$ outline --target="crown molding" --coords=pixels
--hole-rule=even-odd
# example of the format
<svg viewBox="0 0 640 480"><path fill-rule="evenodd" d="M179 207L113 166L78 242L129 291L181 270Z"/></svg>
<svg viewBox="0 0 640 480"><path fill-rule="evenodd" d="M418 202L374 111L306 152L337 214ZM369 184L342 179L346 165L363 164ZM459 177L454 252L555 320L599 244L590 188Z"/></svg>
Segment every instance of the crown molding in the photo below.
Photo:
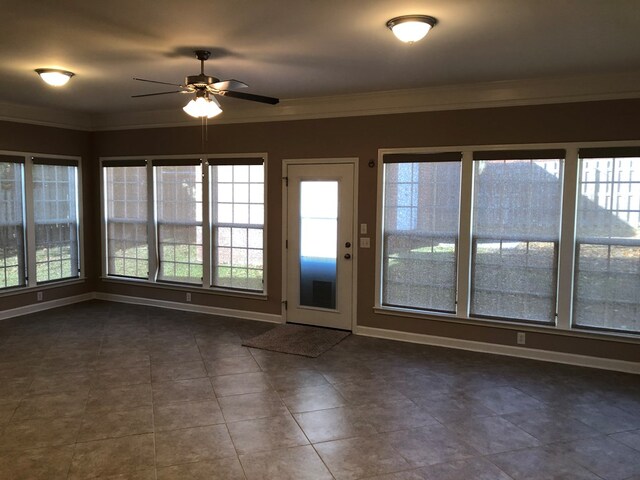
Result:
<svg viewBox="0 0 640 480"><path fill-rule="evenodd" d="M229 100L229 105L233 101L233 108L227 108L223 114L210 121L210 125L298 120L452 110L612 100L640 98L640 72L490 82L419 88L412 89L284 100L275 106ZM36 107L0 104L0 120L92 131L100 131L151 128L198 126L201 122L188 116L180 109L94 114L89 114Z"/></svg>
<svg viewBox="0 0 640 480"><path fill-rule="evenodd" d="M67 110L30 106L14 104L0 103L0 121L5 121L68 129L91 131L91 117L88 113L74 112Z"/></svg>

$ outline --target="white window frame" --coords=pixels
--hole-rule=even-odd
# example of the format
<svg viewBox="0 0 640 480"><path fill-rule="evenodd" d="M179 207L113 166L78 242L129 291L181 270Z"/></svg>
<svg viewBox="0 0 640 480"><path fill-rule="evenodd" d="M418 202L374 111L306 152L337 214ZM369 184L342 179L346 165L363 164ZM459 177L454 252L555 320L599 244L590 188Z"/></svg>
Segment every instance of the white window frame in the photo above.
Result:
<svg viewBox="0 0 640 480"><path fill-rule="evenodd" d="M246 297L266 300L268 291L267 274L267 230L268 156L266 152L258 153L194 154L139 156L112 156L99 158L100 172L101 262L101 280L117 283L145 285L154 288L190 291L238 297ZM262 158L264 171L264 205L265 213L263 229L263 265L264 279L262 291L242 290L211 285L211 262L213 248L211 237L211 188L209 176L209 158ZM183 160L186 159L200 159L202 167L203 223L202 235L203 249L203 277L202 284L191 284L157 279L158 264L155 189L153 167L153 160ZM149 271L148 279L108 275L106 208L106 195L103 163L110 161L142 161L146 161L147 175L147 203Z"/></svg>
<svg viewBox="0 0 640 480"><path fill-rule="evenodd" d="M378 314L477 325L489 325L513 330L547 332L551 331L588 338L614 337L638 340L640 332L586 330L572 324L573 308L575 248L575 223L578 188L578 152L579 148L616 147L640 147L640 141L615 142L582 142L484 145L450 145L420 148L384 148L378 150L377 215L374 312ZM561 199L561 217L557 272L557 318L555 324L534 325L525 321L470 317L470 306L472 210L473 192L473 152L485 151L528 150L561 149L566 150ZM386 306L382 304L382 263L384 179L383 156L389 154L438 153L450 151L462 151L462 163L458 243L457 310L455 314L425 311L411 308Z"/></svg>
<svg viewBox="0 0 640 480"><path fill-rule="evenodd" d="M24 157L23 184L23 213L25 220L25 245L26 273L25 286L10 287L0 290L0 297L29 291L50 289L76 283L81 283L85 282L84 237L83 189L82 158L78 156L60 155L36 152L24 152L0 150L0 155ZM33 162L35 158L77 162L76 191L77 233L78 263L78 275L76 276L37 283L36 277L36 254L34 200L33 189Z"/></svg>

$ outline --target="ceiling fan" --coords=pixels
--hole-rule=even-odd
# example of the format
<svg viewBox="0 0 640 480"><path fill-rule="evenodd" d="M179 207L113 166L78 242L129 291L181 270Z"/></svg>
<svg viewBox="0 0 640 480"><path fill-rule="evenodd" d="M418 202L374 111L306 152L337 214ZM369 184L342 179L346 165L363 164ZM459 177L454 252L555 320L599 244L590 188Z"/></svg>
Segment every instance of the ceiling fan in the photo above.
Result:
<svg viewBox="0 0 640 480"><path fill-rule="evenodd" d="M218 95L274 105L279 103L279 99L265 96L235 91L236 89L249 87L245 83L234 79L223 80L204 74L204 62L210 57L211 53L205 50L195 50L195 56L201 63L201 74L186 76L184 85L139 78L132 78L138 81L175 86L180 89L166 92L160 92L147 94L133 95L132 98L136 98L177 93L190 94L195 94L195 98L190 101L182 110L194 117L211 118L222 112L220 105L214 96Z"/></svg>

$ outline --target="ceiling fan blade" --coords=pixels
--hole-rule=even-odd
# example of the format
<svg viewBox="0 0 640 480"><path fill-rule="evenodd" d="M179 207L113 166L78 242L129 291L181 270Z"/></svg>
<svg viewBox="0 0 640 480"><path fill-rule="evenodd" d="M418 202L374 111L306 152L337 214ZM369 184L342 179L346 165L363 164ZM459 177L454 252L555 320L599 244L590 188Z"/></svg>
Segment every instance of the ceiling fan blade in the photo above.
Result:
<svg viewBox="0 0 640 480"><path fill-rule="evenodd" d="M229 90L248 87L248 85L243 82L233 79L226 80L217 82L212 85L216 90Z"/></svg>
<svg viewBox="0 0 640 480"><path fill-rule="evenodd" d="M133 77L133 80L145 82L160 84L169 85L174 86L183 87L183 85L171 83L164 82L145 79L144 79Z"/></svg>
<svg viewBox="0 0 640 480"><path fill-rule="evenodd" d="M218 93L221 95L235 98L252 101L274 105L279 103L279 99L271 97L264 96L246 93L238 92L228 90L224 90Z"/></svg>
<svg viewBox="0 0 640 480"><path fill-rule="evenodd" d="M150 96L163 95L177 93L184 93L184 91L178 90L176 91L164 92L152 93L148 94L132 95L132 98L146 97Z"/></svg>

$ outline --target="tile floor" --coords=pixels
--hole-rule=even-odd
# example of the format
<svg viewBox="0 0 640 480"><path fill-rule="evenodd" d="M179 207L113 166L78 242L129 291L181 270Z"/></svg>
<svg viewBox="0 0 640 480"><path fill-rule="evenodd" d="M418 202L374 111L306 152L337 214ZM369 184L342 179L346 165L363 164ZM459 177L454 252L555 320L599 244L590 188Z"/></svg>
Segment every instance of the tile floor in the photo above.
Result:
<svg viewBox="0 0 640 480"><path fill-rule="evenodd" d="M615 373L351 336L317 360L244 348L241 341L273 327L269 324L106 302L90 302L0 322L0 479L208 479L290 479L467 480L581 479L640 480L640 377Z"/></svg>

